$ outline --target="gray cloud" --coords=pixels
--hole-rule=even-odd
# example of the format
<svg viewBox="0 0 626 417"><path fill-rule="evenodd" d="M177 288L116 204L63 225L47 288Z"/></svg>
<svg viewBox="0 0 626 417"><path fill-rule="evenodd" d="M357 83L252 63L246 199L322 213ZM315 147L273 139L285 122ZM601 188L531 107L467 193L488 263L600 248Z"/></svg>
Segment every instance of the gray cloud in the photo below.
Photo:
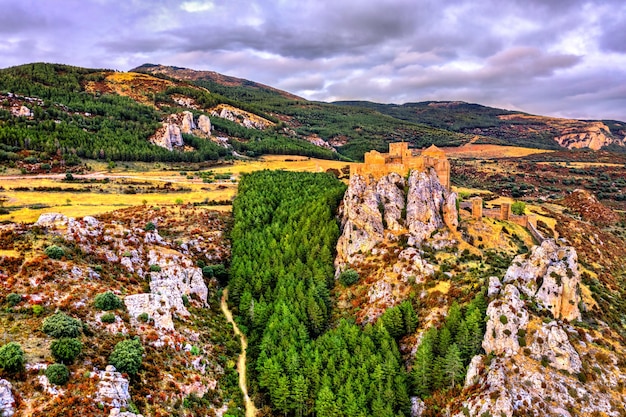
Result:
<svg viewBox="0 0 626 417"><path fill-rule="evenodd" d="M544 114L572 117L626 119L626 39L624 33L626 7L621 0L449 0L380 0L373 2L358 0L152 0L115 1L111 0L57 0L53 2L0 0L0 67L35 61L47 61L124 70L148 62L216 71L272 85L316 100L365 99L396 103L425 100L462 100Z"/></svg>

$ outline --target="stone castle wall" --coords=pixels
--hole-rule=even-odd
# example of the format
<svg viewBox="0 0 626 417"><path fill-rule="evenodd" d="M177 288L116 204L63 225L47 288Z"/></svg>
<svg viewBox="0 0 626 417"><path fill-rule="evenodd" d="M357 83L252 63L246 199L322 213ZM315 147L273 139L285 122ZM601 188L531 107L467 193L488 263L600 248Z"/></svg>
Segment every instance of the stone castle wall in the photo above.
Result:
<svg viewBox="0 0 626 417"><path fill-rule="evenodd" d="M350 165L350 175L372 176L376 179L394 172L403 176L414 170L424 171L428 168L433 168L437 174L441 183L446 189L450 190L450 164L444 152L436 147L434 145L418 154L414 154L412 150L408 148L408 143L403 142L389 144L389 153L384 154L374 150L364 154L364 163L355 163Z"/></svg>

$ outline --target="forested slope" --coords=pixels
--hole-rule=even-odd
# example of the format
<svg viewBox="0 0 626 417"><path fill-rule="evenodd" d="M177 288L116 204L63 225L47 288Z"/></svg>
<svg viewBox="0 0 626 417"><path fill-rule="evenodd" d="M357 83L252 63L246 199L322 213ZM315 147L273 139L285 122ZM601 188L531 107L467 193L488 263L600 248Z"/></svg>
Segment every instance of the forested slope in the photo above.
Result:
<svg viewBox="0 0 626 417"><path fill-rule="evenodd" d="M241 181L239 193L233 208L235 224L232 233L233 246L230 287L233 301L238 304L239 318L249 337L251 381L257 404L270 404L271 408L286 414L328 416L380 416L409 415L410 403L407 388L407 376L402 366L397 344L382 323L362 328L344 319L337 323L329 323L332 305L329 293L334 281L333 251L339 231L333 215L345 186L328 175L262 171L245 176Z"/></svg>

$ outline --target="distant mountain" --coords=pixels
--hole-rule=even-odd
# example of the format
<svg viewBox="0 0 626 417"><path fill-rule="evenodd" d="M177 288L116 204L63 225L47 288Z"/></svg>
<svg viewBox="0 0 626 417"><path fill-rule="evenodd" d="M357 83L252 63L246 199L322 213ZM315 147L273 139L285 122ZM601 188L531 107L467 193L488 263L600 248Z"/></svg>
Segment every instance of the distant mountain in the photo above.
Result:
<svg viewBox="0 0 626 417"><path fill-rule="evenodd" d="M579 121L537 116L460 102L428 102L397 105L366 102L314 102L266 85L209 71L198 71L177 67L145 64L129 72L82 68L56 64L34 63L0 70L0 160L29 161L28 171L32 169L33 161L52 165L62 171L67 164L76 164L82 159L200 162L242 155L252 157L264 154L295 154L329 159L360 160L368 150L386 151L390 142L405 141L418 148L435 144L439 146L459 146L470 142L521 146L546 149L579 148L625 150L626 123L614 121Z"/></svg>
<svg viewBox="0 0 626 417"><path fill-rule="evenodd" d="M525 113L494 108L475 104L456 101L443 102L429 101L399 105L393 104L382 104L365 101L338 101L333 104L371 109L408 122L424 124L458 133L471 134L480 136L476 143L489 143L551 149L568 148L590 148L596 150L603 148L619 149L625 147L626 123L617 121L590 121L566 119L532 115Z"/></svg>

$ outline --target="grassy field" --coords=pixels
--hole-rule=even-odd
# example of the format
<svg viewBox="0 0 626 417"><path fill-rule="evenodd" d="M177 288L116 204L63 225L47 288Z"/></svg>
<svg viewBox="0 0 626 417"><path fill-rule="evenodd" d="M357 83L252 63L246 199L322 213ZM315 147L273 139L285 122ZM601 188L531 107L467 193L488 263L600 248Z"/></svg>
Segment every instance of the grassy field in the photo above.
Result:
<svg viewBox="0 0 626 417"><path fill-rule="evenodd" d="M201 170L195 165L132 163L121 165L109 170L106 164L90 161L91 171L84 175L74 175L75 181L65 181L65 174L32 176L18 175L8 170L0 179L0 194L8 199L3 205L10 213L0 215L0 221L33 223L41 214L53 212L75 217L100 214L126 207L139 205L160 206L195 203L221 210L230 210L230 205L210 203L233 200L236 192L238 180L241 174L266 169L274 170L279 169L294 171L323 172L330 168L341 169L347 163L296 156L269 156L258 160L242 161ZM204 182L201 174L210 170L218 176L231 178L213 180L212 184Z"/></svg>

